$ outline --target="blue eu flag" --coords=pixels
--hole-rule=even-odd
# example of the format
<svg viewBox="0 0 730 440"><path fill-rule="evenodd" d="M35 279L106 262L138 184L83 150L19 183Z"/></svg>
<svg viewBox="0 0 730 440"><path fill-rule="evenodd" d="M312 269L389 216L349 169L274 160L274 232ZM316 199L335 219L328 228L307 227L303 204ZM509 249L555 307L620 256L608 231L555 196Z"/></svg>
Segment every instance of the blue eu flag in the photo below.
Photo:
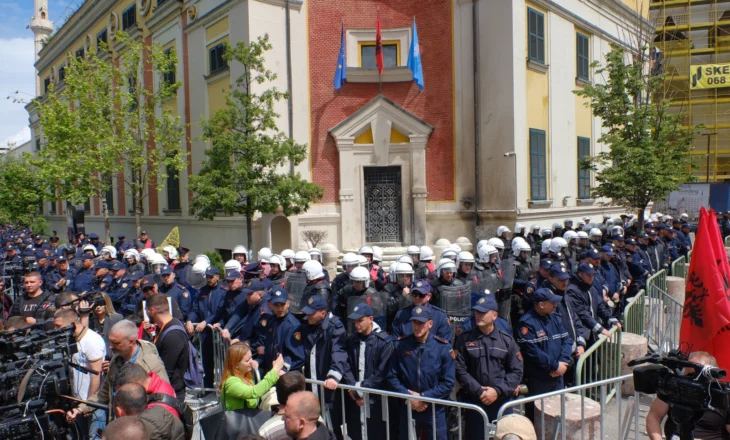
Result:
<svg viewBox="0 0 730 440"><path fill-rule="evenodd" d="M424 77L422 68L421 57L418 35L416 25L415 16L413 22L413 26L412 39L409 51L407 66L412 71L413 79L421 91L424 89Z"/></svg>
<svg viewBox="0 0 730 440"><path fill-rule="evenodd" d="M346 80L346 51L345 42L344 23L342 23L341 38L341 46L338 58L337 66L334 79L334 89L339 90L342 86L342 85Z"/></svg>

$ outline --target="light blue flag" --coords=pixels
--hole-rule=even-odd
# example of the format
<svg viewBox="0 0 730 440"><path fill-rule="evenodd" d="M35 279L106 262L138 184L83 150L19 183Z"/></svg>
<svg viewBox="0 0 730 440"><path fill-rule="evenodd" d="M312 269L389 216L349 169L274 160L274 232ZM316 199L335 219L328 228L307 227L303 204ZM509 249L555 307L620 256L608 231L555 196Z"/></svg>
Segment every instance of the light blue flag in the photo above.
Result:
<svg viewBox="0 0 730 440"><path fill-rule="evenodd" d="M341 38L341 46L338 59L337 66L334 79L334 89L339 90L342 86L346 79L346 51L345 42L344 23L342 23Z"/></svg>
<svg viewBox="0 0 730 440"><path fill-rule="evenodd" d="M414 16L413 23L412 39L409 51L407 66L412 71L413 79L421 91L424 89L424 78L421 60L420 48L415 18Z"/></svg>

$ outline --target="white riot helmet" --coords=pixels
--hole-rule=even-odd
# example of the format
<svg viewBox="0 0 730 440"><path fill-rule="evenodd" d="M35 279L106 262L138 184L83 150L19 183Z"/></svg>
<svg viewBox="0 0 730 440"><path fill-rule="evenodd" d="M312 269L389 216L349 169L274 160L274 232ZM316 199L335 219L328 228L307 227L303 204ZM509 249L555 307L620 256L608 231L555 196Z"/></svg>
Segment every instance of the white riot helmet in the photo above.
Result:
<svg viewBox="0 0 730 440"><path fill-rule="evenodd" d="M579 239L588 239L589 237L587 232L586 234L586 232L582 230L577 232L577 235Z"/></svg>
<svg viewBox="0 0 730 440"><path fill-rule="evenodd" d="M517 234L526 232L525 231L526 227L525 225L520 223L516 223L515 225L514 232Z"/></svg>
<svg viewBox="0 0 730 440"><path fill-rule="evenodd" d="M282 251L280 255L282 257L286 260L287 259L291 260L293 262L295 256L295 252L293 250L289 249L286 249Z"/></svg>
<svg viewBox="0 0 730 440"><path fill-rule="evenodd" d="M491 255L499 253L496 248L488 244L486 244L478 249L477 253L478 257L478 261L482 263L489 263Z"/></svg>
<svg viewBox="0 0 730 440"><path fill-rule="evenodd" d="M434 257L434 253L432 249L430 247L426 246L421 246L420 249L420 260L423 261L432 261Z"/></svg>
<svg viewBox="0 0 730 440"><path fill-rule="evenodd" d="M511 242L511 246L512 248L516 247L517 243L521 241L525 241L524 238L518 236L518 237L513 238Z"/></svg>
<svg viewBox="0 0 730 440"><path fill-rule="evenodd" d="M285 272L286 270L286 263L283 257L279 255L273 255L269 260L269 264L273 266L279 266L280 273L281 272Z"/></svg>
<svg viewBox="0 0 730 440"><path fill-rule="evenodd" d="M128 249L128 250L124 252L123 258L125 261L131 258L134 258L138 263L139 259L139 254L137 250L135 249Z"/></svg>
<svg viewBox="0 0 730 440"><path fill-rule="evenodd" d="M408 264L412 267L415 266L411 257L407 255L403 255L399 257L398 256L397 262L400 263L404 263Z"/></svg>
<svg viewBox="0 0 730 440"><path fill-rule="evenodd" d="M568 246L566 240L561 237L556 237L552 239L552 240L549 247L549 251L554 254L558 254L561 253L564 248Z"/></svg>
<svg viewBox="0 0 730 440"><path fill-rule="evenodd" d="M378 262L378 263L382 262L383 256L383 250L381 247L377 246L373 246L373 254L372 261L374 262Z"/></svg>
<svg viewBox="0 0 730 440"><path fill-rule="evenodd" d="M542 254L546 254L549 252L552 239L545 239L542 243L541 248L541 252Z"/></svg>
<svg viewBox="0 0 730 440"><path fill-rule="evenodd" d="M566 232L563 237L569 244L572 240L577 240L578 238L578 233L575 233L577 232L570 230L572 231L566 231Z"/></svg>
<svg viewBox="0 0 730 440"><path fill-rule="evenodd" d="M111 257L112 259L116 259L117 257L117 251L115 247L113 246L103 246L100 252L103 256L104 253L108 253Z"/></svg>
<svg viewBox="0 0 730 440"><path fill-rule="evenodd" d="M553 233L558 229L562 229L563 227L560 223L556 222L553 222L551 226L551 230Z"/></svg>
<svg viewBox="0 0 730 440"><path fill-rule="evenodd" d="M504 244L502 240L498 238L494 237L496 238L491 238L488 240L488 244L496 248L500 251L504 249Z"/></svg>
<svg viewBox="0 0 730 440"><path fill-rule="evenodd" d="M363 246L359 249L358 253L361 255L368 254L372 255L374 252L372 247L370 246Z"/></svg>
<svg viewBox="0 0 730 440"><path fill-rule="evenodd" d="M532 249L528 243L523 240L524 241L518 241L512 248L512 252L514 257L519 257L522 251L523 252L530 252L533 250Z"/></svg>
<svg viewBox="0 0 730 440"><path fill-rule="evenodd" d="M272 255L273 257L273 253L271 249L267 247L262 247L258 252L257 256L260 261L266 263L268 263Z"/></svg>
<svg viewBox="0 0 730 440"><path fill-rule="evenodd" d="M192 265L192 269L187 271L186 282L190 285L196 289L200 289L205 286L207 282L205 274L209 267L209 265L205 261L201 261Z"/></svg>
<svg viewBox="0 0 730 440"><path fill-rule="evenodd" d="M530 233L539 233L540 229L540 226L536 224L534 224L530 226Z"/></svg>
<svg viewBox="0 0 730 440"><path fill-rule="evenodd" d="M308 252L306 251L299 251L295 253L294 262L297 263L303 263L311 260L311 258Z"/></svg>
<svg viewBox="0 0 730 440"><path fill-rule="evenodd" d="M193 264L197 264L200 262L205 261L208 266L210 267L211 264L208 256L204 254L200 254L196 256L193 261L194 261Z"/></svg>
<svg viewBox="0 0 730 440"><path fill-rule="evenodd" d="M602 235L602 233L600 229L596 228L592 228L591 230L590 228L589 235L591 237L601 237Z"/></svg>
<svg viewBox="0 0 730 440"><path fill-rule="evenodd" d="M499 226L497 230L497 235L495 236L501 238L503 234L503 233L507 233L511 232L508 227L507 227L503 225L501 226Z"/></svg>
<svg viewBox="0 0 730 440"><path fill-rule="evenodd" d="M368 261L366 257L363 255L357 255L357 258L360 266L366 266L368 265Z"/></svg>
<svg viewBox="0 0 730 440"><path fill-rule="evenodd" d="M444 259L448 259L452 260L452 262L456 260L458 254L455 250L446 248L441 254L440 257L440 261Z"/></svg>
<svg viewBox="0 0 730 440"><path fill-rule="evenodd" d="M152 256L154 256L156 253L154 249L146 248L141 251L141 255L143 255L145 259L149 262Z"/></svg>
<svg viewBox="0 0 730 440"><path fill-rule="evenodd" d="M461 246L455 243L452 243L445 248L447 249L454 250L457 254L462 251L462 250Z"/></svg>
<svg viewBox="0 0 730 440"><path fill-rule="evenodd" d="M311 260L305 262L302 267L302 270L305 274L308 281L318 280L316 279L324 278L324 274L322 266L318 261Z"/></svg>
<svg viewBox="0 0 730 440"><path fill-rule="evenodd" d="M343 270L347 270L348 267L352 268L353 267L357 267L359 264L359 260L357 255L353 253L347 253L343 256L342 260L342 264Z"/></svg>
<svg viewBox="0 0 730 440"><path fill-rule="evenodd" d="M369 287L370 277L368 270L364 267L356 267L349 273L349 277L351 281L360 281L364 282L365 289Z"/></svg>
<svg viewBox="0 0 730 440"><path fill-rule="evenodd" d="M96 257L97 255L97 250L95 246L91 244L88 244L83 247L83 253L85 253L88 251L92 251L94 256ZM152 252L154 252L153 250Z"/></svg>
<svg viewBox="0 0 730 440"><path fill-rule="evenodd" d="M459 265L462 263L468 263L473 264L475 263L475 259L472 253L471 253L467 251L463 251L458 253L457 258L457 265Z"/></svg>
<svg viewBox="0 0 730 440"><path fill-rule="evenodd" d="M417 254L420 256L421 249L417 246L413 245L409 246L407 248L406 254L410 255Z"/></svg>
<svg viewBox="0 0 730 440"><path fill-rule="evenodd" d="M323 261L321 249L320 251L318 248L312 248L308 250L311 260L313 260L321 262Z"/></svg>
<svg viewBox="0 0 730 440"><path fill-rule="evenodd" d="M226 274L231 270L235 270L239 272L241 271L241 263L236 260L231 260L227 261L224 266L224 270Z"/></svg>
<svg viewBox="0 0 730 440"><path fill-rule="evenodd" d="M162 251L167 253L170 260L176 260L178 257L178 253L175 247L171 246L167 246L163 247Z"/></svg>
<svg viewBox="0 0 730 440"><path fill-rule="evenodd" d="M439 260L438 265L436 269L437 276L441 277L443 271L447 271L456 272L456 265L454 261L449 258L443 258Z"/></svg>
<svg viewBox="0 0 730 440"><path fill-rule="evenodd" d="M240 254L242 254L246 256L247 259L248 255L248 252L245 246L241 245L236 245L238 246L235 246L232 252L232 254L235 258L235 255Z"/></svg>

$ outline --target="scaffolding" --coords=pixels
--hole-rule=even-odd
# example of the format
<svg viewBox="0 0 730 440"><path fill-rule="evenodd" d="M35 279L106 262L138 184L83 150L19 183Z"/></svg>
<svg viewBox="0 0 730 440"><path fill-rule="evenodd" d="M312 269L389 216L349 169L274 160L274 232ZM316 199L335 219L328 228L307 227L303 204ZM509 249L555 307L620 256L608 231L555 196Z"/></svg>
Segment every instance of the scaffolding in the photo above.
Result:
<svg viewBox="0 0 730 440"><path fill-rule="evenodd" d="M696 90L690 90L690 65L730 63L730 0L652 0L650 7L650 19L656 24L655 47L661 54L662 67L667 74L665 85L665 95L672 99L672 110L684 113L683 126L687 128L702 124L707 128L695 140L692 155L696 157L697 168L696 175L700 182L722 182L730 180L730 87Z"/></svg>

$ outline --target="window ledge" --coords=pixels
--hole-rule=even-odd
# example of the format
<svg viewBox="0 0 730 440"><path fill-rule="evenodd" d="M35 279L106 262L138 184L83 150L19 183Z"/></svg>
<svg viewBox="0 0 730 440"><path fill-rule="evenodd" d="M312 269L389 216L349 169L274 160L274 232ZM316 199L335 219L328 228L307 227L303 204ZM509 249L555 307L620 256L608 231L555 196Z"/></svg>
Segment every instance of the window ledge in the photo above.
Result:
<svg viewBox="0 0 730 440"><path fill-rule="evenodd" d="M401 82L409 82L413 80L412 72L407 66L400 66L393 68L385 68L379 79L378 70L376 69L368 69L356 67L347 67L347 82L352 83L378 83L379 81L384 83Z"/></svg>
<svg viewBox="0 0 730 440"><path fill-rule="evenodd" d="M587 85L593 85L592 81L578 77L575 78L576 86L580 87L584 87Z"/></svg>
<svg viewBox="0 0 730 440"><path fill-rule="evenodd" d="M543 74L547 73L549 67L550 66L543 63L529 59L527 61L527 68L530 70Z"/></svg>
<svg viewBox="0 0 730 440"><path fill-rule="evenodd" d="M226 67L208 75L204 75L204 79L206 80L208 84L211 84L225 78L230 76L230 67Z"/></svg>
<svg viewBox="0 0 730 440"><path fill-rule="evenodd" d="M585 206L592 205L595 203L595 199L576 199L576 202L578 206Z"/></svg>
<svg viewBox="0 0 730 440"><path fill-rule="evenodd" d="M553 203L553 199L548 199L550 200L528 200L528 207L531 208L543 208L550 207Z"/></svg>
<svg viewBox="0 0 730 440"><path fill-rule="evenodd" d="M180 209L163 209L163 214L167 216L181 216L182 214L182 210Z"/></svg>

